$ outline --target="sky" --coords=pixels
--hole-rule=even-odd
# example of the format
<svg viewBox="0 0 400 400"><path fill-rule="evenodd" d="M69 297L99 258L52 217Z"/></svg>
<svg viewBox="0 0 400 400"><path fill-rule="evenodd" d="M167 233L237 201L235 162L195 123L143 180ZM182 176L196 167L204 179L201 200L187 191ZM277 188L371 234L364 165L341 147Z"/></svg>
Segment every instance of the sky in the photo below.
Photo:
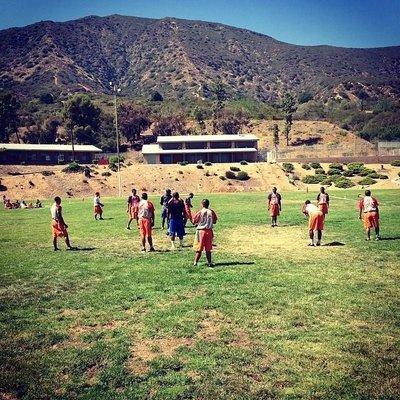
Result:
<svg viewBox="0 0 400 400"><path fill-rule="evenodd" d="M118 14L154 18L173 17L218 22L259 32L285 42L302 45L315 45L324 44L347 47L375 47L400 45L400 0L218 0L72 0L0 0L0 29L28 25L42 20L65 21L92 15L104 16L112 14Z"/></svg>

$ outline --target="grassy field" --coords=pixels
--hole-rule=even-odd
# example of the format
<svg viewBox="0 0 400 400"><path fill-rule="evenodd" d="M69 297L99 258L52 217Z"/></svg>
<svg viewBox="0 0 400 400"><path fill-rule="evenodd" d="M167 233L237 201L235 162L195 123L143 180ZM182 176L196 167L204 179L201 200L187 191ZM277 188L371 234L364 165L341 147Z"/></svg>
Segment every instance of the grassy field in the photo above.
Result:
<svg viewBox="0 0 400 400"><path fill-rule="evenodd" d="M400 397L399 357L400 309L400 190L374 191L381 203L382 242L365 242L361 222L356 218L356 191L331 191L332 208L327 220L323 248L308 248L306 220L299 211L306 197L315 198L315 193L283 193L283 214L278 228L269 228L265 204L265 193L209 195L220 220L216 228L215 268L206 268L204 259L199 267L193 269L192 228L188 229L187 248L171 253L165 231L155 230L156 253L141 253L137 229L126 231L125 199L105 199L105 221L93 221L91 200L66 200L63 206L72 241L80 250L52 252L48 201L44 210L0 210L0 398L105 399L392 399ZM156 226L160 223L158 206ZM337 241L344 245L329 246Z"/></svg>

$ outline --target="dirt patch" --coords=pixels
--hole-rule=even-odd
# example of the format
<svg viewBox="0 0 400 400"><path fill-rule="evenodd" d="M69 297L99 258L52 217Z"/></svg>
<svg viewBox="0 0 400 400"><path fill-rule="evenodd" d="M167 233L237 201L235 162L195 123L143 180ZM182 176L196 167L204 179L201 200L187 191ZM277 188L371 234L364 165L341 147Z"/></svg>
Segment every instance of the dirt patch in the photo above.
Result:
<svg viewBox="0 0 400 400"><path fill-rule="evenodd" d="M250 347L252 343L247 333L243 330L233 328L231 320L216 310L206 310L204 317L199 324L199 330L193 338L184 338L172 337L148 339L143 339L140 333L137 335L136 342L131 348L131 357L128 364L129 370L137 375L143 375L149 371L149 362L160 356L172 357L182 347L189 348L196 345L197 341L204 341L211 342L219 340L221 336L221 330L226 327L234 331L232 338L228 342L228 346L239 347ZM194 373L196 378L199 376Z"/></svg>

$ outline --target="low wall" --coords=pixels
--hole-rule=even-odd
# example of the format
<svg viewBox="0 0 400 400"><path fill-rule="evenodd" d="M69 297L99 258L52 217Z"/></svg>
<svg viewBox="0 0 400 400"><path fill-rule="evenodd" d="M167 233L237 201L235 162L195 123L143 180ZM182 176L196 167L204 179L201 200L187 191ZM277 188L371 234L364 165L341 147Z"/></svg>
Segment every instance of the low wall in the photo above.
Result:
<svg viewBox="0 0 400 400"><path fill-rule="evenodd" d="M382 156L376 155L343 157L338 156L326 157L317 157L319 156L311 157L280 157L278 154L276 161L279 162L286 162L309 163L313 162L328 163L341 163L360 162L368 164L381 164L390 163L396 160L400 159L399 155L393 156Z"/></svg>

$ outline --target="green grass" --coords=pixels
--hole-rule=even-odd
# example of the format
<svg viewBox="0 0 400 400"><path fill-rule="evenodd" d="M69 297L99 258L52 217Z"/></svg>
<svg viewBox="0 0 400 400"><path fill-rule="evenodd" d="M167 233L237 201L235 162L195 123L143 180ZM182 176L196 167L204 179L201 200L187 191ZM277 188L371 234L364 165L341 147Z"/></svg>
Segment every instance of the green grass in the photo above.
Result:
<svg viewBox="0 0 400 400"><path fill-rule="evenodd" d="M165 231L155 230L155 245L159 252L140 254L138 231L126 231L125 199L105 199L105 221L93 221L91 200L65 200L64 211L73 244L85 249L77 252L52 252L48 203L43 210L0 210L0 397L31 399L129 399L394 399L400 397L399 358L399 283L400 215L399 190L374 191L381 203L382 242L366 242L355 206L357 191L331 191L332 207L326 223L324 243L341 242L345 245L308 248L306 221L299 211L305 198L315 198L316 193L283 193L283 211L278 228L269 228L264 193L209 195L220 220L216 228L215 268L192 267L193 252L190 247L171 253ZM193 227L185 240L191 245ZM160 223L158 206L156 226Z"/></svg>

